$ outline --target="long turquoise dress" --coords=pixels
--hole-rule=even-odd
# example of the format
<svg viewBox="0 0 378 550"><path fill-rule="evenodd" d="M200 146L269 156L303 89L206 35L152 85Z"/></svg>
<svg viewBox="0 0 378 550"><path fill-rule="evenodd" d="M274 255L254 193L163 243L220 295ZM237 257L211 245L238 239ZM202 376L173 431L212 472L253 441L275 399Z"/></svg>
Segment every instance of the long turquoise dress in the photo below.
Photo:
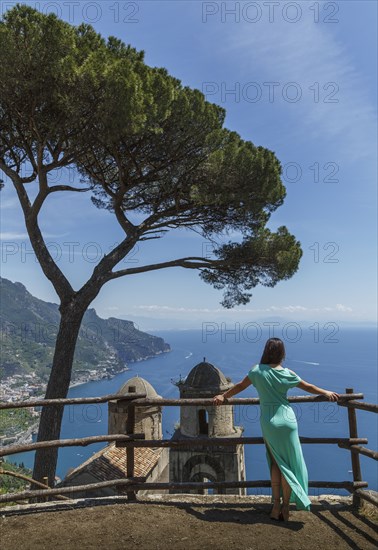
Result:
<svg viewBox="0 0 378 550"><path fill-rule="evenodd" d="M301 381L300 377L286 368L277 369L264 364L257 364L248 373L248 377L256 388L260 399L260 422L263 436L266 446L266 455L270 471L272 463L268 448L272 454L283 475L289 484L292 490L290 498L290 503L295 503L297 509L309 511L311 503L308 497L308 474L299 439L297 421L293 410L290 405L286 395L289 388L294 387Z"/></svg>

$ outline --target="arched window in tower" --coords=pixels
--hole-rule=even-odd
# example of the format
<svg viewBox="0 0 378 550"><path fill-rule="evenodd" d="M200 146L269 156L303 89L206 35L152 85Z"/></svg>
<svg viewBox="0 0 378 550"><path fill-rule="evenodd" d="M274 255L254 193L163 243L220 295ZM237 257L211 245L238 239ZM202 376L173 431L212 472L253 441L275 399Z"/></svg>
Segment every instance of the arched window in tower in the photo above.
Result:
<svg viewBox="0 0 378 550"><path fill-rule="evenodd" d="M208 435L208 422L207 411L204 409L200 409L198 412L198 416L199 434Z"/></svg>

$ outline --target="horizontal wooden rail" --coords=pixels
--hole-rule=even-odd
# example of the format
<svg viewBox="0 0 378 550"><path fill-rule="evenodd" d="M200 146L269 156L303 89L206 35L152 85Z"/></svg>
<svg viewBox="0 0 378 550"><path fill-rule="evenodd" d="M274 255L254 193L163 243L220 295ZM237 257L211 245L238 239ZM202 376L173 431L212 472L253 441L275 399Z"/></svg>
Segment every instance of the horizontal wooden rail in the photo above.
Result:
<svg viewBox="0 0 378 550"><path fill-rule="evenodd" d="M180 447L190 447L209 446L213 447L220 446L230 446L240 444L264 444L264 439L260 437L211 438L201 438L199 437L195 439L179 439L153 440L121 441L116 443L116 447L171 447L175 448ZM339 442L343 442L349 449L351 445L358 443L367 443L367 438L343 438L299 437L301 444L339 444Z"/></svg>
<svg viewBox="0 0 378 550"><path fill-rule="evenodd" d="M17 478L30 483L31 482L36 485L40 487L45 489L49 489L50 487L44 483L35 480L29 476L24 475L17 472L12 472L14 471L0 469L0 475L6 475ZM57 498L63 500L69 500L69 497L58 495L57 494Z"/></svg>
<svg viewBox="0 0 378 550"><path fill-rule="evenodd" d="M339 447L344 448L350 451L364 455L375 460L378 460L378 452L372 450L365 447L360 446L354 443L350 443L342 441L338 443Z"/></svg>
<svg viewBox="0 0 378 550"><path fill-rule="evenodd" d="M130 401L136 398L142 398L146 396L146 393L136 393L134 394L123 395L115 394L110 394L98 397L74 398L44 399L31 400L15 402L0 402L0 410L3 409L21 408L28 407L66 405L77 405L82 404L103 403L111 400L126 401Z"/></svg>
<svg viewBox="0 0 378 550"><path fill-rule="evenodd" d="M0 409L6 409L43 406L70 405L75 405L97 403L102 403L114 400L119 401L132 401L134 405L143 406L155 405L164 406L196 406L200 405L211 406L215 406L212 398L175 399L155 398L146 398L146 394L138 393L123 396L118 394L111 394L99 397L50 399L34 400L15 402L0 402ZM329 401L325 396L321 395L315 396L289 396L288 400L293 403L302 402L316 402ZM260 402L259 398L229 398L224 405L258 405ZM340 399L337 403L341 405L346 401L358 399L363 399L363 393L354 393L352 394L340 394Z"/></svg>
<svg viewBox="0 0 378 550"><path fill-rule="evenodd" d="M351 401L340 402L339 404L346 407L358 409L367 411L372 412L378 413L378 406L377 404L361 402L353 400L349 400ZM353 394L348 394L351 395Z"/></svg>
<svg viewBox="0 0 378 550"><path fill-rule="evenodd" d="M130 435L118 434L110 435L94 436L82 438L55 440L50 440L20 445L11 445L0 447L0 457L23 452L31 451L42 448L62 447L73 446L86 446L91 444L112 441L120 441L134 439L142 439L146 436L143 434L134 434Z"/></svg>
<svg viewBox="0 0 378 550"><path fill-rule="evenodd" d="M215 406L212 398L203 398L199 399L195 398L168 399L162 398L138 398L133 401L133 405L138 406L150 406L154 405L163 406L197 406L201 405L206 406ZM329 402L326 396L321 395L313 396L307 396L288 396L288 402L295 403L322 402L324 401ZM260 401L259 398L229 398L220 406L229 405L259 405ZM340 394L340 400L333 403L338 403L354 399L363 399L363 393L355 393L353 394Z"/></svg>
<svg viewBox="0 0 378 550"><path fill-rule="evenodd" d="M96 443L116 441L116 447L149 447L153 448L164 447L179 447L218 446L244 444L264 444L263 437L239 437L215 438L197 437L199 438L156 440L145 440L145 434L137 434L125 435L121 434L96 436L81 438L57 440L51 440L19 445L11 445L0 447L0 457L23 452L33 451L42 448L46 448L76 446L85 446ZM341 442L347 445L360 444L368 444L367 438L322 438L300 437L301 443L338 444Z"/></svg>
<svg viewBox="0 0 378 550"><path fill-rule="evenodd" d="M0 503L17 500L41 497L72 494L76 492L88 491L92 491L109 487L125 487L125 489L134 491L143 490L159 490L180 489L193 490L211 488L219 489L234 488L244 488L271 487L271 481L269 480L222 482L174 482L170 483L156 482L147 483L142 480L138 481L135 478L131 479L121 479L90 484L74 486L55 488L47 490L24 491L19 493L0 495ZM344 488L351 491L368 486L367 482L358 482L342 481L338 482L322 481L310 481L308 485L314 488Z"/></svg>
<svg viewBox="0 0 378 550"><path fill-rule="evenodd" d="M365 500L378 507L378 494L376 491L360 489L356 489L353 494L356 494L361 498Z"/></svg>

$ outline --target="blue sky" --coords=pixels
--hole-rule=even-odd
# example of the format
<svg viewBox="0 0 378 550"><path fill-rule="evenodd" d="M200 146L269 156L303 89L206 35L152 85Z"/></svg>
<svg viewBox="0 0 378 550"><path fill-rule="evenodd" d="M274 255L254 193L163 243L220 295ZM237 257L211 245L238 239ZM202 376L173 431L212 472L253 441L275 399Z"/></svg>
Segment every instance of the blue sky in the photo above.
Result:
<svg viewBox="0 0 378 550"><path fill-rule="evenodd" d="M86 20L105 36L112 34L146 53L146 62L153 66L163 66L185 84L202 90L210 101L220 104L227 110L226 126L240 133L243 138L273 150L284 167L283 179L287 189L286 203L272 215L269 225L272 229L284 224L300 240L304 253L297 275L273 288L256 287L250 304L226 311L219 305L223 294L202 282L195 271L177 268L131 276L107 284L93 304L99 315L135 319L141 329L200 327L202 322L232 323L277 317L292 321L355 323L376 321L377 252L377 126L376 117L377 71L376 1L310 2L230 2L173 1L169 2L47 2L27 3L56 13L75 25ZM122 238L122 234L111 214L95 209L87 195L55 194L47 204L40 218L45 237L57 262L76 288L85 282L99 257ZM25 284L33 294L45 300L57 302L54 290L44 276L31 251L14 190L9 185L1 192L2 276ZM211 251L212 245L189 231L178 231L160 240L142 243L122 265L141 265L188 255L200 255ZM67 171L56 175L56 179L66 183L74 174ZM1 12L14 3L0 2Z"/></svg>

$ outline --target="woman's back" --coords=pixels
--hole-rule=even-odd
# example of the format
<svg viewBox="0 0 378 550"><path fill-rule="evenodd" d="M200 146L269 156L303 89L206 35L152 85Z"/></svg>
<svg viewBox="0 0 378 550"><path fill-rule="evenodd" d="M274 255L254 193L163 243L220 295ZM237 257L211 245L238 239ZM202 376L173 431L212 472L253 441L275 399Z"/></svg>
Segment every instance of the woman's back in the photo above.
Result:
<svg viewBox="0 0 378 550"><path fill-rule="evenodd" d="M302 380L298 375L286 368L273 368L266 364L257 364L248 372L248 376L252 383L257 389L260 399L261 404L268 402L270 403L274 402L278 405L287 405L288 401L286 396L287 390L297 385Z"/></svg>

